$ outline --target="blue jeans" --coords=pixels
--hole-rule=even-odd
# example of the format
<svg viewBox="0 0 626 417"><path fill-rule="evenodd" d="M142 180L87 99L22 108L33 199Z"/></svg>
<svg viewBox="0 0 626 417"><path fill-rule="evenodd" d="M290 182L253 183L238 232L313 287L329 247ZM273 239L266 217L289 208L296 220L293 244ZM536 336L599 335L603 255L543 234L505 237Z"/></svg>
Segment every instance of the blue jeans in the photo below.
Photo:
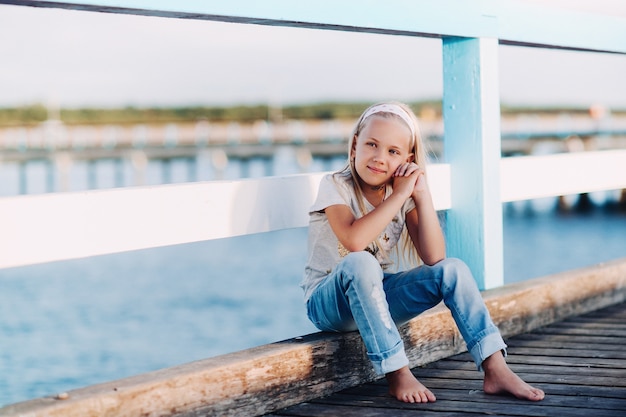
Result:
<svg viewBox="0 0 626 417"><path fill-rule="evenodd" d="M384 273L377 260L369 252L353 252L346 256L314 291L307 302L308 317L318 329L323 331L342 332L359 330L376 373L382 375L399 369L409 364L402 340L396 326L435 306L442 300L449 309L479 370L483 361L498 350L506 354L506 346L486 307L470 271L466 264L456 258L447 258L432 266L423 265L407 271L393 274Z"/></svg>

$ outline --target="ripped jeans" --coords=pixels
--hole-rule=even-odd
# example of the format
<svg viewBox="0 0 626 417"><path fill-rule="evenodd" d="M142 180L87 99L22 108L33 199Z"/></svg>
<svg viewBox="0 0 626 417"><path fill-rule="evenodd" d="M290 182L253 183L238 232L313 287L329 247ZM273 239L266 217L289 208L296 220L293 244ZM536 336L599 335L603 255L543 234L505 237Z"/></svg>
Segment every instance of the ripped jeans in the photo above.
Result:
<svg viewBox="0 0 626 417"><path fill-rule="evenodd" d="M467 265L456 258L447 258L432 266L422 265L410 270L392 274L384 273L377 260L369 252L353 252L346 256L314 291L307 302L308 317L318 329L323 331L342 332L359 330L376 373L380 375L395 371L409 364L397 325L406 322L443 301L450 310L454 319L479 370L483 361L492 354L500 350L506 355L506 346L497 328L492 321L476 284Z"/></svg>

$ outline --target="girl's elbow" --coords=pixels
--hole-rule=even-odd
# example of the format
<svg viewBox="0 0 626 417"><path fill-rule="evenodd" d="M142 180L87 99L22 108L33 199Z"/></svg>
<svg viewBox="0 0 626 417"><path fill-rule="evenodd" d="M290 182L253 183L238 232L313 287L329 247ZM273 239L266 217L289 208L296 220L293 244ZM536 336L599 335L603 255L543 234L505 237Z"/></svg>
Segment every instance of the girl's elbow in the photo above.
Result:
<svg viewBox="0 0 626 417"><path fill-rule="evenodd" d="M346 249L350 252L357 252L365 250L366 246L368 245L357 244L359 243L353 242L348 242L344 243L342 242L343 247Z"/></svg>
<svg viewBox="0 0 626 417"><path fill-rule="evenodd" d="M346 237L339 239L342 246L347 250L351 252L357 252L365 250L369 243L370 242L365 242L355 236L350 237Z"/></svg>
<svg viewBox="0 0 626 417"><path fill-rule="evenodd" d="M440 262L446 258L446 254L444 250L443 252L430 254L428 256L422 257L422 261L428 266L432 266Z"/></svg>
<svg viewBox="0 0 626 417"><path fill-rule="evenodd" d="M424 260L423 258L424 265L425 264L428 266L432 266L440 262L445 259L445 255L444 257L434 257L428 260Z"/></svg>

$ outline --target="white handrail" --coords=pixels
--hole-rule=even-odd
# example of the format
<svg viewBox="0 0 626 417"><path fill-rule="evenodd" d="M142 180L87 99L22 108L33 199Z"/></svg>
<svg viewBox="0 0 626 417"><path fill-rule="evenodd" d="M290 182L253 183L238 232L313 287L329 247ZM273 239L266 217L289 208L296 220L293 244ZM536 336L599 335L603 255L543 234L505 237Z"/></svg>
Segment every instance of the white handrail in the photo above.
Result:
<svg viewBox="0 0 626 417"><path fill-rule="evenodd" d="M9 197L0 199L0 268L4 268L171 245L300 227L305 227L308 222L308 209L313 202L322 173L232 181L219 181L157 186ZM450 208L449 183L449 167L445 165L433 165L431 169L435 200L439 209Z"/></svg>
<svg viewBox="0 0 626 417"><path fill-rule="evenodd" d="M335 30L380 33L400 35L444 38L453 37L497 38L502 44L626 53L626 17L606 14L588 13L554 7L547 2L527 2L519 0L440 0L436 1L392 0L365 3L361 0L302 0L297 2L286 0L267 0L263 1L247 0L212 1L183 0L169 1L123 0L110 1L102 0L66 0L62 2L27 0L0 0L0 3L30 5L40 7L60 8L176 18Z"/></svg>
<svg viewBox="0 0 626 417"><path fill-rule="evenodd" d="M507 202L554 196L560 196L598 191L626 189L626 149L613 150L556 154L552 155L532 156L505 158L501 159L501 196L502 202Z"/></svg>
<svg viewBox="0 0 626 417"><path fill-rule="evenodd" d="M222 181L62 193L9 197L0 200L0 269L40 263L237 236L307 226L308 209L315 197L318 183L324 173L316 173L233 181ZM626 188L626 149L553 155L503 158L501 162L501 194L503 202L595 191ZM434 164L429 167L429 179L437 210L451 209L450 180L450 165Z"/></svg>

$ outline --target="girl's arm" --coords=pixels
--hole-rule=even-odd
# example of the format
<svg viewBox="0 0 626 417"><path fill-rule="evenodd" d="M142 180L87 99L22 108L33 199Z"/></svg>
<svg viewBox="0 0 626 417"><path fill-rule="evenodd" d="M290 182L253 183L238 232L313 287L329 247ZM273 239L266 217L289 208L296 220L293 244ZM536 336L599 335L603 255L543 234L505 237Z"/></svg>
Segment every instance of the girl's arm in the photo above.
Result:
<svg viewBox="0 0 626 417"><path fill-rule="evenodd" d="M334 205L326 208L325 212L331 227L338 239L345 248L352 252L364 250L367 246L377 238L400 210L405 201L409 198L411 190L414 186L402 187L394 188L393 193L373 210L357 220L347 205ZM406 176L406 179L410 184L411 178ZM414 183L416 175L413 175L412 181Z"/></svg>
<svg viewBox="0 0 626 417"><path fill-rule="evenodd" d="M432 265L442 260L446 257L445 242L437 214L433 203L431 194L423 171L421 171L411 196L415 202L416 208L407 214L406 218L406 222L410 237L414 244L420 257L426 265Z"/></svg>

